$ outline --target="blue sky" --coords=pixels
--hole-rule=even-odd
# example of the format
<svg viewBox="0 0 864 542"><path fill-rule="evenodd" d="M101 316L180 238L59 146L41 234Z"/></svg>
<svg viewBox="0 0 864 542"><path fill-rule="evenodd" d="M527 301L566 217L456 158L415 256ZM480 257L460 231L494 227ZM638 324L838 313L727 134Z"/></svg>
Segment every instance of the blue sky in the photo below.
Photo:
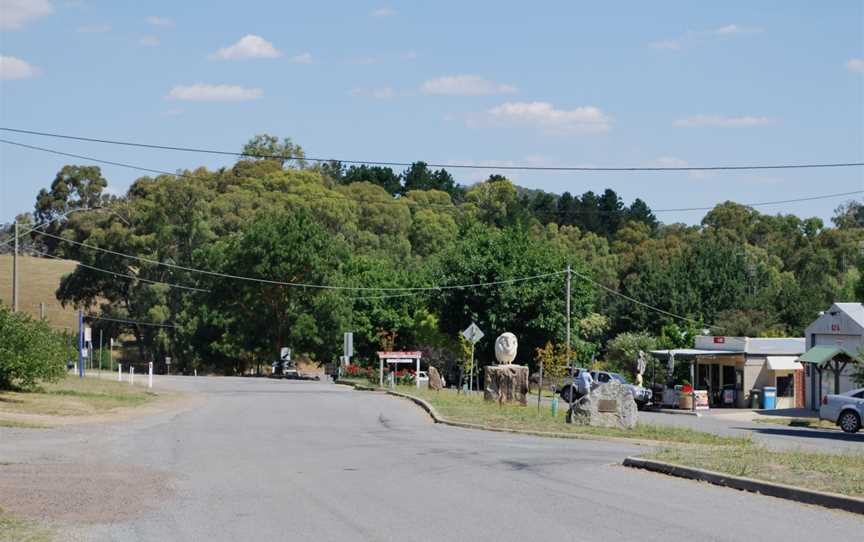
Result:
<svg viewBox="0 0 864 542"><path fill-rule="evenodd" d="M809 2L512 2L508 1L360 2L94 1L0 0L0 114L3 126L154 143L236 150L252 135L263 132L292 137L312 157L486 164L641 166L864 161L864 15L861 1ZM714 205L721 201L758 202L864 189L864 170L848 169L697 174L687 173L523 173L507 175L522 186L575 193L612 187L628 202L639 196L656 209ZM31 209L36 195L69 160L0 144L0 222ZM223 166L231 161L204 155L130 149L6 134L7 139L160 169ZM839 199L761 208L765 212L786 212L829 219ZM104 165L113 192L123 192L139 173ZM663 222L698 223L703 213L660 213ZM490 173L452 171L461 183L476 182Z"/></svg>

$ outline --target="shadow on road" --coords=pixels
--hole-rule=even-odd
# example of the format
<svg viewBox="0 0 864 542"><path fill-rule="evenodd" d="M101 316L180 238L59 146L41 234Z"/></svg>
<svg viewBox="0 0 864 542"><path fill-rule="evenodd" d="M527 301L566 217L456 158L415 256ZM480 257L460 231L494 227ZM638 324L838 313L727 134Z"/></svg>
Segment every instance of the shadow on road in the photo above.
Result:
<svg viewBox="0 0 864 542"><path fill-rule="evenodd" d="M769 427L764 428L744 427L735 428L765 435L784 436L803 438L830 440L846 442L859 442L864 444L864 433L852 434L844 433L839 431L814 429L777 428Z"/></svg>

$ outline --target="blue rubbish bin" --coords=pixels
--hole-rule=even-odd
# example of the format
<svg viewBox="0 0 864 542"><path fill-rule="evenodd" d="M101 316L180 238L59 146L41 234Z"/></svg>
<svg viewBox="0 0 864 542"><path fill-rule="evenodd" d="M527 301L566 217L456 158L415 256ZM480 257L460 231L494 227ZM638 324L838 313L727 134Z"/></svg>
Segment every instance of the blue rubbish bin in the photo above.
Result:
<svg viewBox="0 0 864 542"><path fill-rule="evenodd" d="M765 386L767 387L763 387L763 401L762 408L768 410L775 409L776 403L776 387L769 387Z"/></svg>

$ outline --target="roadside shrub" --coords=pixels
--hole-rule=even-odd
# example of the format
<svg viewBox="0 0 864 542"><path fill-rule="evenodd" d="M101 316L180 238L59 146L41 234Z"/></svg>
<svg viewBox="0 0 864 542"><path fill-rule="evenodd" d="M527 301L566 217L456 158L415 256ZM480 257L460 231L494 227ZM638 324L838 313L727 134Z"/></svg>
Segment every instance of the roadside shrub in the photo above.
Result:
<svg viewBox="0 0 864 542"><path fill-rule="evenodd" d="M0 389L10 389L31 390L36 387L39 381L57 381L65 375L67 361L75 358L76 353L68 338L55 332L44 322L35 320L23 313L12 313L8 307L0 304Z"/></svg>

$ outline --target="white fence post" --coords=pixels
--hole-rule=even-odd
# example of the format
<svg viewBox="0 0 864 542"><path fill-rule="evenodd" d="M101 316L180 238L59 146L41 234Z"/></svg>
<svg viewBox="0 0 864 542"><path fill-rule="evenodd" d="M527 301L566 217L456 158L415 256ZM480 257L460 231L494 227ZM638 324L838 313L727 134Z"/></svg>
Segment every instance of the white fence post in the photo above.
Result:
<svg viewBox="0 0 864 542"><path fill-rule="evenodd" d="M130 385L134 383L134 366L130 364L129 381Z"/></svg>
<svg viewBox="0 0 864 542"><path fill-rule="evenodd" d="M118 376L117 378L118 382L122 382L122 364L120 363L118 363Z"/></svg>
<svg viewBox="0 0 864 542"><path fill-rule="evenodd" d="M148 371L148 388L152 388L153 386L153 362L149 362Z"/></svg>

